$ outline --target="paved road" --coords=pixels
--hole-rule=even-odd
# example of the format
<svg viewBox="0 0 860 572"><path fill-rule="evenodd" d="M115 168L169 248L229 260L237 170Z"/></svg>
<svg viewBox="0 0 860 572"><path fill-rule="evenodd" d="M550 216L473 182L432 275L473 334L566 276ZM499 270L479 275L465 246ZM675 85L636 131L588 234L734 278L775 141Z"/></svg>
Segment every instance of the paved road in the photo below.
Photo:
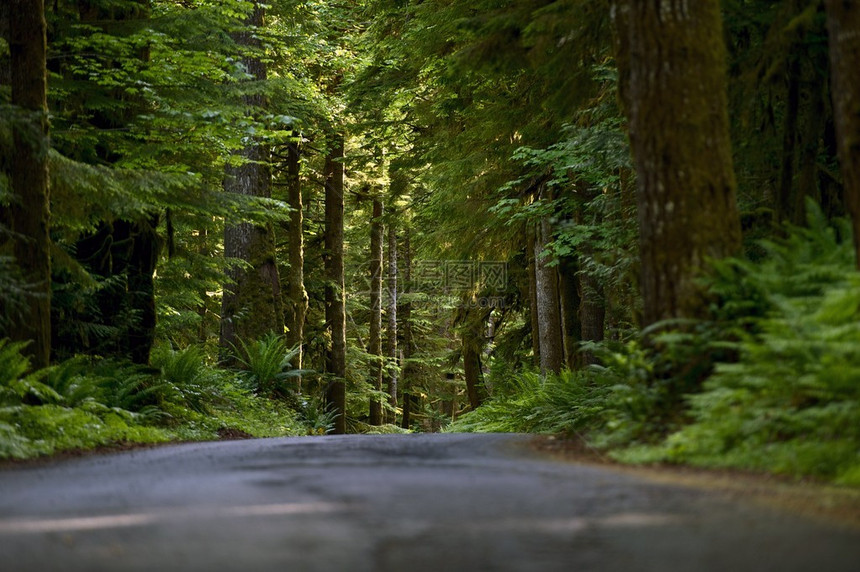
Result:
<svg viewBox="0 0 860 572"><path fill-rule="evenodd" d="M280 571L420 572L429 571L746 571L860 571L860 533L750 506L692 489L656 484L610 470L546 460L525 452L526 437L506 435L391 435L272 439L183 445L61 461L40 466L14 467L0 471L0 572L29 571Z"/></svg>

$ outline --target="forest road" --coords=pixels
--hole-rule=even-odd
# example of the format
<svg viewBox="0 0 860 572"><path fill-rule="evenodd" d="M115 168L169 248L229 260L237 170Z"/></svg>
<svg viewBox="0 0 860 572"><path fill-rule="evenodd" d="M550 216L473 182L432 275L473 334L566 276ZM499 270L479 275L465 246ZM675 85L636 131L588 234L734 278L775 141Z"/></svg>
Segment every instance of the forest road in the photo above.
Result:
<svg viewBox="0 0 860 572"><path fill-rule="evenodd" d="M554 461L529 452L527 435L421 434L268 439L179 445L0 469L0 571L234 571L325 572L524 571L854 571L860 570L860 532L737 501L698 489L661 484L607 468Z"/></svg>

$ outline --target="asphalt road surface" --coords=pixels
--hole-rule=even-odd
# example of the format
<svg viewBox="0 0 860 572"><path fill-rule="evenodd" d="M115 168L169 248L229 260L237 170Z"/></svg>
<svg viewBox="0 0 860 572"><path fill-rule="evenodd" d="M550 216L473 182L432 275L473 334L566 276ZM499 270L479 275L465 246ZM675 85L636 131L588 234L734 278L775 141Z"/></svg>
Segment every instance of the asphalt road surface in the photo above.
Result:
<svg viewBox="0 0 860 572"><path fill-rule="evenodd" d="M14 466L0 470L0 571L175 571L384 571L661 571L860 571L860 532L733 500L697 489L660 484L609 469L554 461L527 452L526 436L425 434L271 439L191 444L58 461L36 466Z"/></svg>

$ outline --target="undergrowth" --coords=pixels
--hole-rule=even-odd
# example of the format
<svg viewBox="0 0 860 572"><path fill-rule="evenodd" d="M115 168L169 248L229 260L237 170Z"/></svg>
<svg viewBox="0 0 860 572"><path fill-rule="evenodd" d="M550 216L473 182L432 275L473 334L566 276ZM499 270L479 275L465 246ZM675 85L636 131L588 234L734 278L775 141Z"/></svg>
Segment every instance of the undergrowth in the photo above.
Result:
<svg viewBox="0 0 860 572"><path fill-rule="evenodd" d="M32 373L29 360L22 352L24 344L0 340L0 458L26 458L73 449L85 449L120 443L148 443L174 441L218 439L220 431L231 430L259 437L326 433L331 421L315 410L319 404L308 404L298 412L282 399L273 399L270 386L259 386L259 379L249 378L255 374L225 369L209 363L204 352L194 345L177 351L166 346L154 349L150 368L114 360L107 360L80 356ZM285 353L279 357L268 356L278 362L280 374L288 369L288 351L276 342L269 340L264 342Z"/></svg>
<svg viewBox="0 0 860 572"><path fill-rule="evenodd" d="M710 320L667 330L663 323L659 335L649 336L649 332L626 344L610 343L588 348L600 357L601 366L543 377L528 371L492 383L497 390L487 404L462 417L451 426L451 431L506 431L580 434L592 445L625 462L664 462L766 471L798 477L812 476L850 485L860 485L860 273L856 272L849 228L844 221L829 224L816 206L810 203L808 227L787 229L786 237L760 243L767 256L760 260L727 259L716 263L709 283L714 301Z"/></svg>

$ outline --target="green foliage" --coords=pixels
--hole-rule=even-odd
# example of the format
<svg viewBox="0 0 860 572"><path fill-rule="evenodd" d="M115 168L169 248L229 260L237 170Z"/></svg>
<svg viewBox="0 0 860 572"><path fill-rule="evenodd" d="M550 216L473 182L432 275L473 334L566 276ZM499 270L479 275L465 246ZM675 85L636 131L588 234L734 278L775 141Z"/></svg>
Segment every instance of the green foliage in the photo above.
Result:
<svg viewBox="0 0 860 572"><path fill-rule="evenodd" d="M704 383L702 392L688 397L693 423L672 434L661 447L631 451L633 457L716 466L742 467L796 475L814 475L856 484L860 457L860 370L858 364L860 337L860 275L854 270L850 240L840 241L836 229L845 229L843 220L830 228L815 205L809 204L809 227L789 229L788 237L765 244L770 257L755 265L738 261L725 263L735 269L736 279L728 283L721 273L715 288L727 299L723 307L746 316L747 331L740 332L737 341L727 344L740 355L738 361L718 363L714 374Z"/></svg>
<svg viewBox="0 0 860 572"><path fill-rule="evenodd" d="M611 455L626 462L680 462L709 467L730 467L768 471L797 476L812 475L847 484L860 484L860 299L860 274L853 268L853 249L845 221L830 224L814 204L808 203L808 227L787 227L785 237L761 243L768 257L755 263L734 258L717 263L710 281L714 302L711 321L660 325L643 333L642 342L591 344L584 348L598 357L601 365L543 378L534 373L519 374L493 383L495 394L487 404L454 422L452 431L516 431L581 434L596 448L612 449Z"/></svg>
<svg viewBox="0 0 860 572"><path fill-rule="evenodd" d="M299 418L309 435L320 435L327 434L334 431L337 413L331 406L326 407L322 400L314 398L308 399L300 399L300 407Z"/></svg>
<svg viewBox="0 0 860 572"><path fill-rule="evenodd" d="M653 394L644 384L636 383L636 378L642 378L641 369L648 366L635 351L625 355L615 353L618 369L597 368L575 371L566 371L544 377L535 372L523 372L508 379L506 391L494 396L477 410L464 414L447 428L451 432L516 432L582 434L596 432L601 435L600 445L605 446L623 440L631 440L647 432L653 409ZM624 372L634 373L629 380L624 377Z"/></svg>
<svg viewBox="0 0 860 572"><path fill-rule="evenodd" d="M243 366L242 375L252 390L261 395L284 398L291 396L296 392L296 384L290 381L310 372L299 370L293 367L291 363L299 353L297 348L289 349L283 336L270 334L261 339L249 342L240 340L240 348L235 348L236 360Z"/></svg>
<svg viewBox="0 0 860 572"><path fill-rule="evenodd" d="M216 439L223 430L237 430L253 436L273 436L303 434L309 432L285 403L257 396L225 370L208 365L204 353L197 347L174 350L164 347L157 348L153 356L153 367L143 367L113 360L94 360L84 357L77 357L31 373L29 360L20 353L26 345L0 340L0 457L23 458L71 449L88 448L125 442L146 443L184 439ZM324 423L323 415L312 424Z"/></svg>

